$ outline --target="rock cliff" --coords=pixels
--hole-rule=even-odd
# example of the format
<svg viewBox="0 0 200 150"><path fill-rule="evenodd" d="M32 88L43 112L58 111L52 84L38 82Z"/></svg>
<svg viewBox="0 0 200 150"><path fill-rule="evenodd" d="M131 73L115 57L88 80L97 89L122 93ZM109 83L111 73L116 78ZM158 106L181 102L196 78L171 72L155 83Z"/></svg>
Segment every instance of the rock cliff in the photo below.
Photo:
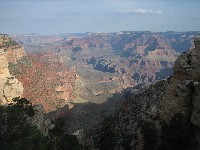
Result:
<svg viewBox="0 0 200 150"><path fill-rule="evenodd" d="M71 67L67 67L61 59L59 59L58 55L54 53L50 53L46 52L42 53L25 53L24 49L19 45L11 38L7 35L2 34L0 37L0 48L2 48L1 52L0 65L0 73L1 83L2 91L1 89L2 96L9 100L15 97L22 96L30 101L34 104L42 104L45 112L55 111L57 109L66 105L73 107L73 103L77 103L77 101L73 101L74 98L73 93L75 84L76 76L76 72L75 68ZM3 99L2 97L2 101L6 101Z"/></svg>
<svg viewBox="0 0 200 150"><path fill-rule="evenodd" d="M22 57L23 57L25 53L22 47L20 46L12 40L6 35L0 35L0 48L1 46L0 53L0 98L1 104L6 104L12 102L12 100L13 98L22 96L23 92L23 85L15 77L10 74L9 70L8 66L9 67L8 63L11 62L15 63L18 60Z"/></svg>
<svg viewBox="0 0 200 150"><path fill-rule="evenodd" d="M200 38L195 38L194 43L195 47L187 52L181 54L175 62L174 69L174 75L166 79L150 85L148 89L138 94L134 94L127 99L125 101L122 107L109 117L115 119L112 122L113 128L115 133L120 137L122 142L125 137L121 137L123 135L132 135L135 137L131 140L136 150L140 150L144 148L144 144L148 142L144 141L151 137L145 137L145 134L143 132L144 127L141 122L146 122L152 125L147 132L153 131L151 136L156 136L153 140L151 139L153 143L163 146L163 136L165 140L169 135L160 135L164 132L163 129L163 122L167 122L168 125L175 124L174 116L178 114L183 115L183 121L180 126L185 128L190 129L195 132L188 141L192 139L192 142L196 144L191 146L196 149L200 148L199 132L200 126L200 96L199 92L200 88L200 66ZM94 136L100 128L98 127L94 130L94 134L91 136L94 141ZM171 139L175 136L176 133L170 133ZM145 129L149 128L145 125Z"/></svg>
<svg viewBox="0 0 200 150"><path fill-rule="evenodd" d="M23 47L14 41L12 38L5 34L0 34L0 48L3 48L4 49L6 58L8 62L12 62L16 63L18 61L23 57L26 55L26 54Z"/></svg>
<svg viewBox="0 0 200 150"><path fill-rule="evenodd" d="M200 80L200 38L199 40L198 38L194 40L195 47L191 50L186 53L184 53L176 60L174 68L174 76L173 76L169 85L166 91L166 95L163 99L163 100L160 104L160 109L166 118L171 117L176 113L181 113L186 117L186 121L188 122L192 122L194 124L198 126L200 125L199 119L198 119L200 116L199 111L200 105L200 94L199 96Z"/></svg>

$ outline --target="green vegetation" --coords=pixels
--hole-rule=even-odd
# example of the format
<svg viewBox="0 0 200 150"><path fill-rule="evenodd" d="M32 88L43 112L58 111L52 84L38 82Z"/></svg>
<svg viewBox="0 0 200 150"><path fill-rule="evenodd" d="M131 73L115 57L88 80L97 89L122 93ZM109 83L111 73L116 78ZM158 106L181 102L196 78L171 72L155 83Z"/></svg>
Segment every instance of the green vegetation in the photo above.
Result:
<svg viewBox="0 0 200 150"><path fill-rule="evenodd" d="M117 139L115 131L114 133L114 128L113 124L112 119L111 117L104 117L102 121L101 126L97 132L95 138L94 137L94 142L95 148L98 148L100 150L114 150L117 144Z"/></svg>
<svg viewBox="0 0 200 150"><path fill-rule="evenodd" d="M0 149L4 149L8 150L15 149L23 149L27 146L29 146L24 143L28 143L31 142L32 136L33 133L37 131L37 129L29 124L27 118L30 117L34 116L34 111L32 105L25 99L21 99L17 98L13 100L17 104L12 104L6 107L0 107L0 144Z"/></svg>
<svg viewBox="0 0 200 150"><path fill-rule="evenodd" d="M79 150L81 148L81 144L80 146L78 139L73 135L65 134L65 128L64 130L65 124L65 120L62 118L58 118L57 120L53 121L53 124L55 124L55 127L49 131L49 138L50 136L49 140L50 142L49 144L54 148L52 149L65 150L69 150L67 149L74 150Z"/></svg>
<svg viewBox="0 0 200 150"><path fill-rule="evenodd" d="M0 47L1 48L13 46L15 46L19 44L13 40L11 38L7 40L2 42L2 45Z"/></svg>
<svg viewBox="0 0 200 150"><path fill-rule="evenodd" d="M158 132L154 124L150 122L145 122L141 124L142 133L144 142L145 142L143 149L144 150L157 150L158 148Z"/></svg>
<svg viewBox="0 0 200 150"><path fill-rule="evenodd" d="M133 149L132 146L132 142L133 136L126 131L126 130L119 126L116 127L115 124L116 119L114 117L110 116L107 116L103 118L99 128L95 134L94 137L94 147L100 150L119 150L117 149L129 150Z"/></svg>
<svg viewBox="0 0 200 150"><path fill-rule="evenodd" d="M143 150L181 150L196 149L195 147L196 145L194 139L195 136L193 126L190 124L186 124L184 118L184 116L180 114L175 114L168 123L164 121L160 123L161 124L156 126L154 122L149 122L143 121L139 122L139 126L141 127L141 132L144 141ZM133 141L137 141L137 136L135 136L135 137L127 132L129 131L125 129L126 126L122 127L118 126L114 117L110 116L103 118L101 123L100 123L98 128L94 131L93 136L93 146L98 149L101 150L119 150L117 149L129 150L133 149Z"/></svg>
<svg viewBox="0 0 200 150"><path fill-rule="evenodd" d="M168 125L164 120L161 124L161 128L160 135L159 137L158 130L153 123L147 122L145 122L142 126L142 132L144 139L145 144L144 145L143 149L146 150L151 150L149 149L156 150L183 150L194 149L196 148L192 147L194 144L192 142L194 138L194 131L191 124L185 124L184 117L182 114L175 114L171 119Z"/></svg>
<svg viewBox="0 0 200 150"><path fill-rule="evenodd" d="M170 121L168 125L165 123L162 124L162 135L161 133L162 144L161 146L162 150L169 150L167 149L174 150L182 150L195 149L190 146L193 146L192 142L195 136L194 131L191 125L189 124L185 124L184 117L183 115L179 114L175 114Z"/></svg>
<svg viewBox="0 0 200 150"><path fill-rule="evenodd" d="M31 150L63 150L67 149L74 150L78 150L80 149L80 145L76 137L75 136L66 134L64 129L65 125L65 123L64 119L60 118L59 118L52 123L55 125L54 128L50 130L48 135L44 135L37 127L32 125L30 119L35 115L35 111L31 103L27 100L23 98L14 98L14 103L7 106L4 106L0 107L0 149L3 150L26 150L24 149Z"/></svg>

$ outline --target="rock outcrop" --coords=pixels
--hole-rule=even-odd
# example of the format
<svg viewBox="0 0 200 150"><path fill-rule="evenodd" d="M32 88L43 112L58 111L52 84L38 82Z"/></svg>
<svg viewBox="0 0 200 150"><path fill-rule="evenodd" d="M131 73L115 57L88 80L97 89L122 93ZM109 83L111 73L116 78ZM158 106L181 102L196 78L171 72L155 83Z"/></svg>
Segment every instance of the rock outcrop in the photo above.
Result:
<svg viewBox="0 0 200 150"><path fill-rule="evenodd" d="M191 50L186 53L184 53L176 60L174 68L174 75L166 91L166 95L160 105L161 106L160 108L166 119L170 118L176 113L182 113L186 118L187 123L188 122L192 121L191 122L197 125L200 125L199 119L198 119L200 116L199 112L200 104L199 106L200 99L199 90L200 86L200 39L196 39L194 40L195 48Z"/></svg>
<svg viewBox="0 0 200 150"><path fill-rule="evenodd" d="M13 40L12 38L5 34L0 34L0 48L3 48L5 53L6 58L8 62L12 62L16 63L18 61L23 57L26 55L26 54L23 47Z"/></svg>
<svg viewBox="0 0 200 150"><path fill-rule="evenodd" d="M0 49L0 96L1 104L6 104L12 102L12 99L16 97L20 97L23 93L23 87L22 85L14 76L10 75L8 68L8 60L6 58L6 54L3 49Z"/></svg>

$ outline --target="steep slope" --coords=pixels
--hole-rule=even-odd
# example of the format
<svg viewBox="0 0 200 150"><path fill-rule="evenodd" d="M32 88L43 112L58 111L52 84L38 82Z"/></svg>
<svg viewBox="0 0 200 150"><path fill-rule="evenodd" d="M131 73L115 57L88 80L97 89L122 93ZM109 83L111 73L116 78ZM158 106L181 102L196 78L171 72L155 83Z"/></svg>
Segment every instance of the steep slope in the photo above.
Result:
<svg viewBox="0 0 200 150"><path fill-rule="evenodd" d="M23 87L21 83L15 77L10 74L9 69L9 64L10 62L14 63L18 60L25 56L25 54L24 49L15 42L10 38L6 35L2 35L1 33L0 38L0 48L1 46L0 53L0 103L4 105L5 104L12 102L12 100L13 98L22 96L23 92Z"/></svg>
<svg viewBox="0 0 200 150"><path fill-rule="evenodd" d="M34 104L42 104L44 108L45 112L54 111L59 108L67 104L70 107L74 106L72 101L73 97L72 92L74 91L76 76L76 70L72 67L67 67L63 62L59 60L56 54L48 53L30 53L26 54L23 48L7 35L2 34L0 37L0 80L0 99L2 104L11 102L13 98L18 97L23 97L28 99Z"/></svg>
<svg viewBox="0 0 200 150"><path fill-rule="evenodd" d="M78 99L72 99L75 101L88 101L94 103L100 103L105 102L108 97L111 97L112 94L118 92L118 93L123 92L135 87L137 89L142 86L147 86L151 83L165 78L168 76L172 75L172 70L174 62L179 54L189 49L193 46L192 37L200 35L200 32L165 32L161 33L143 32L129 32L105 33L90 33L78 36L79 35L70 36L66 35L65 37L57 35L55 36L24 35L14 35L13 38L24 45L27 51L27 52L40 53L50 53L57 56L56 60L61 61L70 67L74 67L78 77L75 83L75 89L73 95Z"/></svg>
<svg viewBox="0 0 200 150"><path fill-rule="evenodd" d="M200 125L199 123L200 123L198 118L200 117L199 110L200 104L199 106L200 98L199 91L200 85L199 81L200 81L200 49L200 39L196 39L194 42L195 46L195 48L186 53L184 53L176 60L174 68L174 75L171 81L171 83L168 87L166 91L166 95L160 105L162 107L160 108L165 115L166 118L172 116L176 113L182 113L186 118L188 123L190 121L194 124L198 126Z"/></svg>
<svg viewBox="0 0 200 150"><path fill-rule="evenodd" d="M83 35L65 36L18 35L12 37L23 44L26 49L28 58L32 61L33 67L22 72L23 75L19 78L26 87L26 95L34 103L42 103L47 112L56 111L59 107L59 111L66 108L65 104L69 105L70 110L66 109L69 119L69 128L73 133L77 130L87 129L97 123L102 113L106 114L113 113L119 103L121 104L122 98L132 92L137 92L142 88L146 88L152 83L170 76L173 72L174 62L179 55L193 46L192 38L200 34L199 32L166 32L162 33L142 32L120 32L116 33L88 33ZM145 103L145 98L140 100L141 104ZM158 95L156 88L154 93ZM138 109L144 109L141 105ZM26 79L27 74L30 80ZM151 100L149 100L149 105L151 104Z"/></svg>
<svg viewBox="0 0 200 150"><path fill-rule="evenodd" d="M181 54L175 62L174 69L174 76L151 85L148 89L138 94L135 94L129 97L124 103L121 109L120 109L110 116L109 122L103 122L95 129L90 137L95 145L95 140L100 134L100 138L104 132L101 135L100 130L107 124L112 126L113 131L117 137L120 142L127 138L127 135L131 135L131 140L129 139L131 147L133 147L138 150L148 147L152 149L164 149L171 146L170 144L173 143L172 146L176 145L181 147L181 145L188 146L183 149L199 149L200 143L199 137L200 121L200 112L199 114L200 106L200 97L199 93L200 85L200 79L199 75L200 67L200 39L194 39L195 48L194 48L186 53ZM178 138L182 137L182 141L169 141L174 139L174 137ZM119 145L123 146L123 143L118 142ZM167 147L165 144L167 138ZM176 147L171 147L172 149L176 149ZM181 117L184 120L180 120ZM167 128L169 125L169 129ZM179 144L182 142L180 146Z"/></svg>
<svg viewBox="0 0 200 150"><path fill-rule="evenodd" d="M28 99L34 104L42 104L44 108L45 112L55 111L57 109L67 104L71 107L72 103L71 100L73 97L72 93L74 90L74 86L76 78L76 71L72 68L67 67L63 62L59 62L56 55L49 53L41 53L43 54L37 53L31 53L27 54L27 58L22 59L15 64L11 64L10 67L11 72L21 81L24 87L24 92L23 97L27 98Z"/></svg>

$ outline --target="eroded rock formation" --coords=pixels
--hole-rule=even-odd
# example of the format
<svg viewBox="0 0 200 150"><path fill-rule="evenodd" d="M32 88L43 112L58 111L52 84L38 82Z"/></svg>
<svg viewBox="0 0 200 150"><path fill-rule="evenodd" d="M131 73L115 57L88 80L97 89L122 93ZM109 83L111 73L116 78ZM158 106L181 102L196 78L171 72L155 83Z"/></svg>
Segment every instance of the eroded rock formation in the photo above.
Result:
<svg viewBox="0 0 200 150"><path fill-rule="evenodd" d="M16 76L23 85L24 86L24 90L23 97L27 98L29 100L34 104L42 104L45 112L55 111L55 110L60 108L67 104L71 104L70 100L74 99L72 94L74 90L74 86L76 78L76 72L73 68L69 68L63 63L58 61L58 60L54 54L45 54L47 53L39 54L33 53L27 55L28 61L30 61L30 66L27 66L28 62L22 63L19 62L18 66L16 70L17 70Z"/></svg>
<svg viewBox="0 0 200 150"><path fill-rule="evenodd" d="M194 129L195 133L192 137L194 142L196 143L194 147L199 149L200 145L200 142L198 138L199 134L198 130L200 129L200 96L199 92L200 88L200 66L200 39L196 38L194 41L195 47L187 52L180 55L180 56L175 62L174 71L174 75L166 79L153 84L146 90L138 94L135 94L129 97L124 103L121 109L112 115L115 119L112 123L114 124L117 135L119 131L125 134L131 134L138 138L132 139L135 143L135 149L139 150L143 149L144 143L144 138L141 132L141 122L148 122L152 124L156 129L157 134L158 138L161 132L162 121L169 123L173 117L179 114L183 115L183 126L189 126ZM162 141L157 140L155 144L161 144Z"/></svg>
<svg viewBox="0 0 200 150"><path fill-rule="evenodd" d="M23 93L23 87L21 83L13 76L9 73L8 66L8 60L6 58L6 54L3 49L0 49L0 96L1 104L6 104L12 102L12 99L16 97L20 97Z"/></svg>

